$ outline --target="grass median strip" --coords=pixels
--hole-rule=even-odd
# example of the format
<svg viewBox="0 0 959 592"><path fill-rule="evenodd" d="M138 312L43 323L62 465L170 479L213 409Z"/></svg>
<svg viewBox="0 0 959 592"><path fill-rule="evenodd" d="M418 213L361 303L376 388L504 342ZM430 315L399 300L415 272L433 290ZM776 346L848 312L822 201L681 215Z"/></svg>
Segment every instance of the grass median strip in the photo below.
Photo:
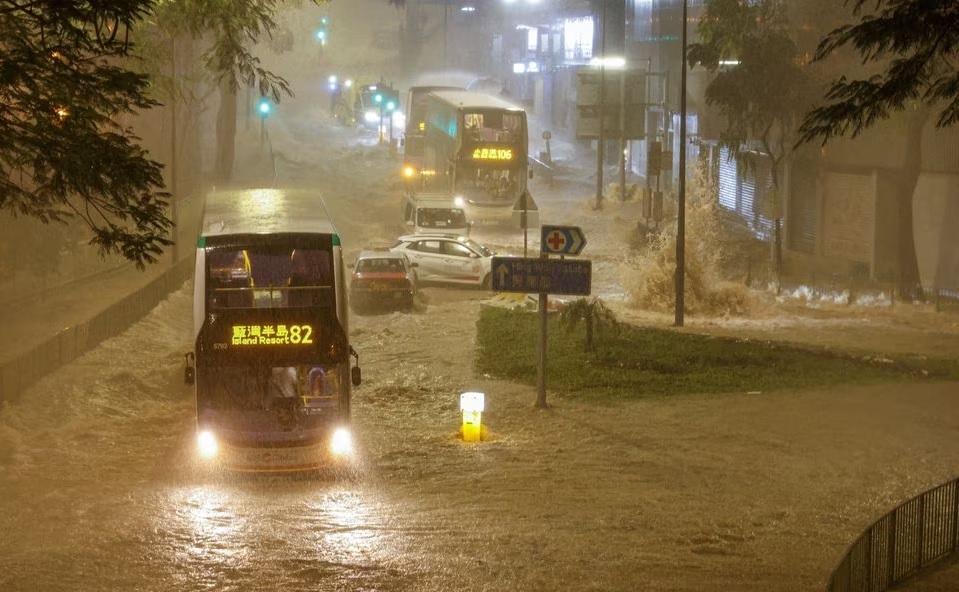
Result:
<svg viewBox="0 0 959 592"><path fill-rule="evenodd" d="M953 360L901 357L883 357L777 342L737 339L695 334L664 328L638 327L621 323L615 330L609 325L596 329L593 352L585 352L585 326L580 322L569 331L556 314L550 314L548 330L548 389L576 398L603 401L689 393L763 392L824 387L833 385L926 380L959 380L959 363ZM496 377L535 385L538 326L536 312L483 307L477 325L476 371Z"/></svg>

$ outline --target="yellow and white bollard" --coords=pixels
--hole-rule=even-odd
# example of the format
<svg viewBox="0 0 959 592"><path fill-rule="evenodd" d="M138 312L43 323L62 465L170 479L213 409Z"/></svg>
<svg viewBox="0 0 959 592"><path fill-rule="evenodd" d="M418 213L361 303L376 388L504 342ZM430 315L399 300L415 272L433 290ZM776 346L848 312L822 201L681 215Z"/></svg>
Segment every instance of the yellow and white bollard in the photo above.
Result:
<svg viewBox="0 0 959 592"><path fill-rule="evenodd" d="M477 442L481 440L481 416L484 409L484 393L478 392L466 392L461 394L460 401L460 405L463 416L462 431L463 440L466 442Z"/></svg>

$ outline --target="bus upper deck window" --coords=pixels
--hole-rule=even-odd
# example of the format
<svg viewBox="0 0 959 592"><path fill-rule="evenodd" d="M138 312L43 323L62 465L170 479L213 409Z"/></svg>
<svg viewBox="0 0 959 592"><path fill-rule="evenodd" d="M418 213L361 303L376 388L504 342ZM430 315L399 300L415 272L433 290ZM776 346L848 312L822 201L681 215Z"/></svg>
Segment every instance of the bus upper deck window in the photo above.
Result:
<svg viewBox="0 0 959 592"><path fill-rule="evenodd" d="M253 300L253 282L249 257L246 250L228 251L212 251L209 256L209 274L214 306L225 307L251 307Z"/></svg>
<svg viewBox="0 0 959 592"><path fill-rule="evenodd" d="M327 287L332 285L332 274L329 253L325 251L305 249L295 249L291 256L291 265L292 269L289 281L288 305L294 307L321 305L324 297L318 287Z"/></svg>
<svg viewBox="0 0 959 592"><path fill-rule="evenodd" d="M329 285L332 276L330 266L329 255L326 251L306 249L295 249L291 256L291 270L289 286L322 286Z"/></svg>
<svg viewBox="0 0 959 592"><path fill-rule="evenodd" d="M238 251L213 251L210 255L210 277L221 282L235 283L238 282L248 282L251 276L250 271L250 263L246 250L240 250Z"/></svg>

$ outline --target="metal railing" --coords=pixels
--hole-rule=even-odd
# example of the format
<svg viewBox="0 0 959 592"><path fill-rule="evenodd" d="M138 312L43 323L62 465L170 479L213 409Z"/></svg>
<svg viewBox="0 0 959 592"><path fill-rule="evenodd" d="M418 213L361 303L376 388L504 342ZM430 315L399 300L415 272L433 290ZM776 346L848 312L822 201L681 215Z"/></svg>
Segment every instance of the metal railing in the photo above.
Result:
<svg viewBox="0 0 959 592"><path fill-rule="evenodd" d="M851 546L830 577L827 592L881 592L913 575L919 570L950 554L959 552L959 478L933 488L901 504L870 526Z"/></svg>
<svg viewBox="0 0 959 592"><path fill-rule="evenodd" d="M959 308L959 289L934 288L934 294L935 308L938 313L945 309L952 308Z"/></svg>

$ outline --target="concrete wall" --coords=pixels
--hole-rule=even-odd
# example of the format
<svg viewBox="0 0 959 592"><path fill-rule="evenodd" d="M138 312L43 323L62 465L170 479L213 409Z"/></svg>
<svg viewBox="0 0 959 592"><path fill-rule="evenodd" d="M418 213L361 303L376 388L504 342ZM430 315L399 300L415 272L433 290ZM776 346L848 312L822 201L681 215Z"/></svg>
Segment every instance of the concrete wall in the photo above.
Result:
<svg viewBox="0 0 959 592"><path fill-rule="evenodd" d="M180 259L178 264L137 291L125 297L91 318L63 330L36 347L4 363L0 369L0 404L18 399L21 394L43 377L80 356L108 338L118 335L146 315L161 301L192 277L194 262L192 257Z"/></svg>

